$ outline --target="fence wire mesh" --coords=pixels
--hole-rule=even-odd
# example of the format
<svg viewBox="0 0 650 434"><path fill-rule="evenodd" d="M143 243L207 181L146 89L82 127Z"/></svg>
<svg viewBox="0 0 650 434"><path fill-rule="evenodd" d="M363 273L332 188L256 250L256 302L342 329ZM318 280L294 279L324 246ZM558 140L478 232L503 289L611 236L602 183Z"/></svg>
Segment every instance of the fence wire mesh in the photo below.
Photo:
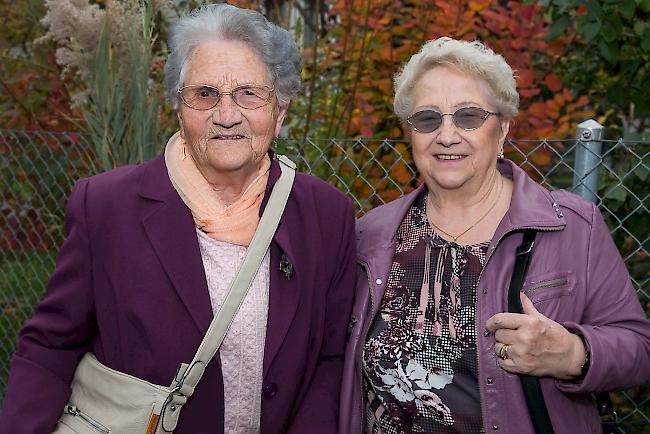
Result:
<svg viewBox="0 0 650 434"><path fill-rule="evenodd" d="M73 133L32 132L0 130L0 311L0 390L4 391L17 331L32 314L34 305L42 296L48 277L54 268L56 253L64 237L64 210L66 199L75 180L99 172L101 168L93 156L93 149L83 136ZM279 139L275 146L278 151L291 157L302 171L316 175L339 188L355 202L360 215L375 207L411 191L421 182L411 158L407 142L386 140L309 139L303 140ZM628 268L643 307L650 315L650 218L650 142L603 141L599 165L591 170L598 172L600 183L595 197ZM519 140L507 142L506 156L520 165L537 181L549 189L573 189L576 148L581 144L575 140ZM624 433L650 433L650 383L637 388L617 393L614 399Z"/></svg>

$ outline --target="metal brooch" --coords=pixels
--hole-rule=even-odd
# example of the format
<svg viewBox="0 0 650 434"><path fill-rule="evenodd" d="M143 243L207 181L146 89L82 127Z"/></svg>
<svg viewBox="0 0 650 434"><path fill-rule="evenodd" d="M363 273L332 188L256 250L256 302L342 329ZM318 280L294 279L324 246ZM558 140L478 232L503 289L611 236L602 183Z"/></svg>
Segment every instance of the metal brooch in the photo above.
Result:
<svg viewBox="0 0 650 434"><path fill-rule="evenodd" d="M289 279L292 277L293 273L293 265L290 261L287 255L283 253L281 256L279 266L280 271L285 277L285 278Z"/></svg>

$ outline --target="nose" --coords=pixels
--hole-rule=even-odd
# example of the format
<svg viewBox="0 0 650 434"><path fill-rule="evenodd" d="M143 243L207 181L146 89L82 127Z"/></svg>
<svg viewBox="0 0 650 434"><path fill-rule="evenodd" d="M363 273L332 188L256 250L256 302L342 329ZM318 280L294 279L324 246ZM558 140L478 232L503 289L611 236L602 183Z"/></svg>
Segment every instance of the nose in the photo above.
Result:
<svg viewBox="0 0 650 434"><path fill-rule="evenodd" d="M460 142L460 136L458 130L456 126L453 122L452 116L443 116L441 125L440 126L436 138L436 142L445 147L449 147Z"/></svg>
<svg viewBox="0 0 650 434"><path fill-rule="evenodd" d="M235 104L230 95L224 95L214 108L212 110L212 122L217 125L221 126L225 128L230 128L241 123L242 121L242 116L241 109Z"/></svg>

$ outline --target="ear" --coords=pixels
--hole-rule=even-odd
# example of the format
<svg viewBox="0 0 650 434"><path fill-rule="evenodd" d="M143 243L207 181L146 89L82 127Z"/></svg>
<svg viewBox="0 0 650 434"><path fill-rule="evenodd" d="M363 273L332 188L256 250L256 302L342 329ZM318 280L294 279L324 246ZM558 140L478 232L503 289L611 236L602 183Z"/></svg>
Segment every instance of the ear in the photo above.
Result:
<svg viewBox="0 0 650 434"><path fill-rule="evenodd" d="M509 131L510 123L510 121L502 120L500 122L501 129L501 133L498 141L501 148L502 148L506 138Z"/></svg>
<svg viewBox="0 0 650 434"><path fill-rule="evenodd" d="M178 111L176 112L179 124L180 131L180 135L183 140L185 140L182 115L181 117L180 111Z"/></svg>
<svg viewBox="0 0 650 434"><path fill-rule="evenodd" d="M284 105L280 105L278 108L278 113L275 124L275 128L274 133L276 137L279 137L281 130L282 125L289 107L290 103L290 102Z"/></svg>

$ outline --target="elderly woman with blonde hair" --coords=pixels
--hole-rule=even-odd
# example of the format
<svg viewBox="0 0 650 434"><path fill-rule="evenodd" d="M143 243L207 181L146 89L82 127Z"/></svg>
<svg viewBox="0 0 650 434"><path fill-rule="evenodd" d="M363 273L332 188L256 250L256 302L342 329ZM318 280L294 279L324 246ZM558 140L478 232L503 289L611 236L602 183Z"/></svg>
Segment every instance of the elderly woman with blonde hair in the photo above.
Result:
<svg viewBox="0 0 650 434"><path fill-rule="evenodd" d="M413 160L425 183L410 194L367 213L357 224L358 276L342 388L340 433L475 433L492 432L522 434L537 432L575 433L600 433L600 423L591 393L642 384L650 375L650 325L636 296L627 271L596 206L566 191L549 192L531 179L521 168L503 157L503 146L519 102L513 71L503 58L479 42L466 42L445 37L426 43L395 78L395 112L409 130ZM538 408L526 401L531 378L545 407L546 429L539 426Z"/></svg>

